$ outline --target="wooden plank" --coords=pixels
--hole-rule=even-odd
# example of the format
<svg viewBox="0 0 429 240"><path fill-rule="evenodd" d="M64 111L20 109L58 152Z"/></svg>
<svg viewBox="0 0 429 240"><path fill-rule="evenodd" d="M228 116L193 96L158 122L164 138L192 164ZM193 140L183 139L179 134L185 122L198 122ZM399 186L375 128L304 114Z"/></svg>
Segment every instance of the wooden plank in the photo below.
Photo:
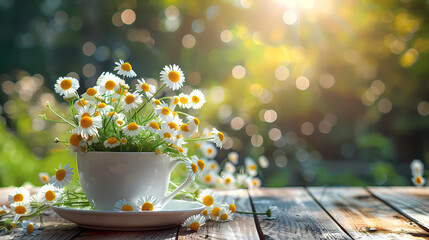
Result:
<svg viewBox="0 0 429 240"><path fill-rule="evenodd" d="M314 197L333 218L355 239L429 239L429 234L424 230L410 220L399 213L373 196L363 188L357 187L310 187L309 190Z"/></svg>
<svg viewBox="0 0 429 240"><path fill-rule="evenodd" d="M253 204L257 212L265 212L271 203L279 208L278 217L276 220L269 220L262 216L258 216L258 220L266 239L351 239L312 198L304 188L299 187L293 188L267 188L253 189L249 191Z"/></svg>
<svg viewBox="0 0 429 240"><path fill-rule="evenodd" d="M414 187L368 187L368 191L381 200L410 219L414 221L426 230L429 231L429 187L420 188Z"/></svg>
<svg viewBox="0 0 429 240"><path fill-rule="evenodd" d="M102 240L109 239L145 239L151 240L172 239L176 239L177 232L179 226L177 227L163 230L151 231L130 232L108 231L84 230L79 236L74 239L79 240L89 240L104 239Z"/></svg>
<svg viewBox="0 0 429 240"><path fill-rule="evenodd" d="M179 232L178 239L186 240L205 239L253 239L260 239L256 227L253 215L236 214L234 216L233 221L220 223L221 222L215 222L209 221L196 232L186 230L185 228L181 228ZM235 200L235 202L238 211L250 211L252 210L248 194L246 190L239 189L235 190L217 190L216 192L222 201L229 197Z"/></svg>

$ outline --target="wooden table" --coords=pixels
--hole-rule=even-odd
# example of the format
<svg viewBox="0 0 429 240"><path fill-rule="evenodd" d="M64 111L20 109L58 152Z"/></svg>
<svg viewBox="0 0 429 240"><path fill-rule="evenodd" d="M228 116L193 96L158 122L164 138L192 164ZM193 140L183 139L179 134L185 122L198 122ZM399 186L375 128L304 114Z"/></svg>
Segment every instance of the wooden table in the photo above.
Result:
<svg viewBox="0 0 429 240"><path fill-rule="evenodd" d="M298 187L286 188L264 188L249 190L218 190L218 194L224 197L228 196L235 199L239 211L265 211L268 204L273 204L279 207L279 216L277 220L267 220L260 216L235 214L234 221L225 223L217 223L209 222L197 232L191 232L179 226L161 231L124 232L100 231L81 228L74 224L62 219L51 212L46 217L42 232L35 236L23 236L19 234L3 235L0 239L22 238L27 239L429 239L429 188L399 187L310 187L306 188ZM0 202L6 200L9 189L0 189Z"/></svg>

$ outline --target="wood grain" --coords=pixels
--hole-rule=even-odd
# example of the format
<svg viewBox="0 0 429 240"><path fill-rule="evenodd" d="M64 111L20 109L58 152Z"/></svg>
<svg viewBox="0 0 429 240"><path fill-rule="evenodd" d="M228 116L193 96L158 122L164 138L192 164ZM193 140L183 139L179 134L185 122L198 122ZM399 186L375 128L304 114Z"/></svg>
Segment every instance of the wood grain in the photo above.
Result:
<svg viewBox="0 0 429 240"><path fill-rule="evenodd" d="M363 188L357 187L311 187L307 188L310 192L331 216L355 239L429 239L429 234L423 229L390 207L374 197Z"/></svg>
<svg viewBox="0 0 429 240"><path fill-rule="evenodd" d="M393 208L417 223L426 230L429 231L429 187L420 188L414 187L368 187L368 191L369 191L375 196Z"/></svg>
<svg viewBox="0 0 429 240"><path fill-rule="evenodd" d="M270 204L276 205L279 209L276 220L269 220L264 217L259 216L258 220L266 239L343 239L351 239L318 205L311 197L304 188L298 187L296 188L267 188L253 189L249 191L253 204L257 212L265 212Z"/></svg>
<svg viewBox="0 0 429 240"><path fill-rule="evenodd" d="M259 239L253 215L245 215L235 213L233 221L220 223L218 222L208 222L196 232L188 231L184 228L181 228L179 232L178 239L186 240L203 239L251 239ZM238 211L252 211L248 194L246 190L218 190L216 192L222 201L228 197L234 199Z"/></svg>
<svg viewBox="0 0 429 240"><path fill-rule="evenodd" d="M163 230L153 231L128 232L110 231L105 231L85 230L77 237L74 239L85 240L92 240L101 239L105 240L114 239L140 239L157 240L168 239L173 240L171 239L176 239L177 232L179 226L177 227Z"/></svg>

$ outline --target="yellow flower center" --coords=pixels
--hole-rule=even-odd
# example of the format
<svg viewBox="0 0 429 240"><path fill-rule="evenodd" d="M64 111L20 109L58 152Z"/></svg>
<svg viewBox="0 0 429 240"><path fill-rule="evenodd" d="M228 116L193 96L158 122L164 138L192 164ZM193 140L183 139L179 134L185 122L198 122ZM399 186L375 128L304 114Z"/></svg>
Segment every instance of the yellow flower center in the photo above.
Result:
<svg viewBox="0 0 429 240"><path fill-rule="evenodd" d="M223 220L224 221L228 219L228 215L224 213L220 216L221 220Z"/></svg>
<svg viewBox="0 0 429 240"><path fill-rule="evenodd" d="M249 166L249 169L252 170L256 170L257 169L256 165L253 164Z"/></svg>
<svg viewBox="0 0 429 240"><path fill-rule="evenodd" d="M182 124L180 127L181 131L185 132L189 132L189 125L187 124Z"/></svg>
<svg viewBox="0 0 429 240"><path fill-rule="evenodd" d="M116 98L114 98L110 101L113 102L114 102L118 99Z"/></svg>
<svg viewBox="0 0 429 240"><path fill-rule="evenodd" d="M198 169L198 166L194 163L192 163L191 166L193 173L197 173Z"/></svg>
<svg viewBox="0 0 429 240"><path fill-rule="evenodd" d="M59 169L56 173L56 179L59 181L61 181L65 178L66 174L66 170L62 169Z"/></svg>
<svg viewBox="0 0 429 240"><path fill-rule="evenodd" d="M172 129L178 130L179 129L178 125L174 122L170 122L169 124L168 122L168 126L171 128L169 129Z"/></svg>
<svg viewBox="0 0 429 240"><path fill-rule="evenodd" d="M167 107L163 107L161 111L162 114L166 116L170 113L170 111Z"/></svg>
<svg viewBox="0 0 429 240"><path fill-rule="evenodd" d="M180 96L180 103L185 104L189 103L188 102L188 98L182 96L181 98Z"/></svg>
<svg viewBox="0 0 429 240"><path fill-rule="evenodd" d="M192 222L194 223L190 224L189 228L194 231L196 231L200 228L200 224L197 222Z"/></svg>
<svg viewBox="0 0 429 240"><path fill-rule="evenodd" d="M218 132L218 136L221 141L225 140L224 139L224 134L222 132Z"/></svg>
<svg viewBox="0 0 429 240"><path fill-rule="evenodd" d="M164 139L165 138L171 138L172 136L170 133L166 132L163 134Z"/></svg>
<svg viewBox="0 0 429 240"><path fill-rule="evenodd" d="M122 125L125 123L121 120L117 120L117 124Z"/></svg>
<svg viewBox="0 0 429 240"><path fill-rule="evenodd" d="M87 102L83 99L81 99L77 101L77 105L81 107L82 107L87 105Z"/></svg>
<svg viewBox="0 0 429 240"><path fill-rule="evenodd" d="M207 214L208 216L208 211L209 210L205 209L202 211L202 215L206 216Z"/></svg>
<svg viewBox="0 0 429 240"><path fill-rule="evenodd" d="M179 102L179 98L178 97L174 97L174 102L173 102L176 106Z"/></svg>
<svg viewBox="0 0 429 240"><path fill-rule="evenodd" d="M133 211L133 207L132 206L128 204L125 204L123 205L121 210L124 211Z"/></svg>
<svg viewBox="0 0 429 240"><path fill-rule="evenodd" d="M99 103L98 106L98 108L105 108L107 105L104 103Z"/></svg>
<svg viewBox="0 0 429 240"><path fill-rule="evenodd" d="M153 211L153 204L149 202L145 202L141 207L141 210L144 211Z"/></svg>
<svg viewBox="0 0 429 240"><path fill-rule="evenodd" d="M230 204L229 206L229 210L233 213L235 213L236 209L236 206L234 204Z"/></svg>
<svg viewBox="0 0 429 240"><path fill-rule="evenodd" d="M86 92L88 94L86 95L93 96L97 94L97 90L93 88L88 88Z"/></svg>
<svg viewBox="0 0 429 240"><path fill-rule="evenodd" d="M72 81L69 79L64 79L61 83L60 85L63 90L67 90L71 88L72 86Z"/></svg>
<svg viewBox="0 0 429 240"><path fill-rule="evenodd" d="M198 160L197 163L200 169L203 170L204 170L205 166L205 164L203 160Z"/></svg>
<svg viewBox="0 0 429 240"><path fill-rule="evenodd" d="M117 84L113 81L111 80L107 80L109 81L106 81L105 86L106 90L113 90L116 85Z"/></svg>
<svg viewBox="0 0 429 240"><path fill-rule="evenodd" d="M415 182L419 185L421 185L423 181L421 177L419 176L417 176L415 181L417 181Z"/></svg>
<svg viewBox="0 0 429 240"><path fill-rule="evenodd" d="M255 180L253 182L254 187L255 186L259 186L259 181Z"/></svg>
<svg viewBox="0 0 429 240"><path fill-rule="evenodd" d="M232 180L230 179L232 178L226 178L225 181L226 184L230 184Z"/></svg>
<svg viewBox="0 0 429 240"><path fill-rule="evenodd" d="M127 104L130 104L134 102L135 100L135 99L134 95L133 95L129 94L131 95L126 96L125 101Z"/></svg>
<svg viewBox="0 0 429 240"><path fill-rule="evenodd" d="M110 144L114 144L118 142L118 141L115 137L112 137L108 138L107 142Z"/></svg>
<svg viewBox="0 0 429 240"><path fill-rule="evenodd" d="M217 165L215 164L211 164L210 168L211 166L211 169L216 169L217 167Z"/></svg>
<svg viewBox="0 0 429 240"><path fill-rule="evenodd" d="M143 83L141 86L141 88L144 90L142 91L149 92L150 88L150 87L147 83Z"/></svg>
<svg viewBox="0 0 429 240"><path fill-rule="evenodd" d="M132 70L132 66L127 62L126 62L121 65L121 69L128 72Z"/></svg>
<svg viewBox="0 0 429 240"><path fill-rule="evenodd" d="M200 124L200 120L198 118L194 118L194 123L198 126Z"/></svg>
<svg viewBox="0 0 429 240"><path fill-rule="evenodd" d="M201 143L196 143L197 150L198 149L200 149L202 145Z"/></svg>
<svg viewBox="0 0 429 240"><path fill-rule="evenodd" d="M51 190L47 190L49 191L46 191L45 196L46 200L51 201L55 200L56 196L55 192Z"/></svg>
<svg viewBox="0 0 429 240"><path fill-rule="evenodd" d="M25 214L27 210L26 209L24 206L20 205L15 207L15 213L17 214L21 214L19 215L24 214Z"/></svg>
<svg viewBox="0 0 429 240"><path fill-rule="evenodd" d="M172 112L173 116L176 116L177 114L178 113L174 111Z"/></svg>
<svg viewBox="0 0 429 240"><path fill-rule="evenodd" d="M121 139L121 143L126 144L127 143L127 139L123 138Z"/></svg>
<svg viewBox="0 0 429 240"><path fill-rule="evenodd" d="M214 198L210 195L208 195L204 197L203 200L203 204L205 204L207 206L211 206L214 202Z"/></svg>
<svg viewBox="0 0 429 240"><path fill-rule="evenodd" d="M157 149L156 151L156 155L157 153L158 155L163 153L162 152L160 149Z"/></svg>
<svg viewBox="0 0 429 240"><path fill-rule="evenodd" d="M131 123L127 126L128 130L133 131L137 130L138 129L138 125L135 123Z"/></svg>
<svg viewBox="0 0 429 240"><path fill-rule="evenodd" d="M28 234L30 234L34 232L34 228L33 224L30 224L28 225L26 230Z"/></svg>
<svg viewBox="0 0 429 240"><path fill-rule="evenodd" d="M83 117L91 117L91 115L90 114L86 112L87 113L83 113L82 116Z"/></svg>
<svg viewBox="0 0 429 240"><path fill-rule="evenodd" d="M41 177L43 182L47 182L48 181L48 177L44 175Z"/></svg>
<svg viewBox="0 0 429 240"><path fill-rule="evenodd" d="M212 215L217 217L217 215L218 217L221 210L219 207L214 207L212 210Z"/></svg>
<svg viewBox="0 0 429 240"><path fill-rule="evenodd" d="M184 149L180 147L178 147L177 150L181 153L185 152L184 151Z"/></svg>
<svg viewBox="0 0 429 240"><path fill-rule="evenodd" d="M14 222L10 223L12 224L12 229L16 229L16 223Z"/></svg>
<svg viewBox="0 0 429 240"><path fill-rule="evenodd" d="M176 71L170 71L168 74L168 76L169 80L175 83L179 81L180 79L180 74Z"/></svg>
<svg viewBox="0 0 429 240"><path fill-rule="evenodd" d="M160 105L162 103L158 100L154 100L156 101L154 102L156 105Z"/></svg>
<svg viewBox="0 0 429 240"><path fill-rule="evenodd" d="M204 179L206 183L207 182L210 182L212 179L211 175L206 175Z"/></svg>
<svg viewBox="0 0 429 240"><path fill-rule="evenodd" d="M194 96L193 95L192 100L195 104L199 103L200 100L198 96Z"/></svg>
<svg viewBox="0 0 429 240"><path fill-rule="evenodd" d="M6 213L6 211L2 209L1 211L0 209L0 215L2 215Z"/></svg>
<svg viewBox="0 0 429 240"><path fill-rule="evenodd" d="M15 194L13 199L15 203L16 202L21 202L25 199L24 198L23 194L19 193Z"/></svg>
<svg viewBox="0 0 429 240"><path fill-rule="evenodd" d="M115 115L116 112L114 111L110 112L107 114L107 117L111 117L111 116Z"/></svg>
<svg viewBox="0 0 429 240"><path fill-rule="evenodd" d="M151 128L159 130L160 128L158 124L159 123L154 122L150 122L152 123L149 123L149 125Z"/></svg>
<svg viewBox="0 0 429 240"><path fill-rule="evenodd" d="M88 127L92 126L93 122L91 118L87 116L83 117L82 116L80 123L80 125L84 128L90 128Z"/></svg>
<svg viewBox="0 0 429 240"><path fill-rule="evenodd" d="M179 134L180 135L176 135L176 138L179 139L183 138L183 136Z"/></svg>

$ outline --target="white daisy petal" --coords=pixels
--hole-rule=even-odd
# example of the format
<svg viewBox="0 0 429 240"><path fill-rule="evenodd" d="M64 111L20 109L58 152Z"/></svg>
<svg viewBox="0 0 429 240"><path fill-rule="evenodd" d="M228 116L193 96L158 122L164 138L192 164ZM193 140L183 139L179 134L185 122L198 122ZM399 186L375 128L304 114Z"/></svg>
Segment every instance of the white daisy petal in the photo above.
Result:
<svg viewBox="0 0 429 240"><path fill-rule="evenodd" d="M173 90L176 90L182 87L185 79L184 75L182 71L177 64L172 66L170 65L164 67L163 71L160 72L161 81L169 88Z"/></svg>

